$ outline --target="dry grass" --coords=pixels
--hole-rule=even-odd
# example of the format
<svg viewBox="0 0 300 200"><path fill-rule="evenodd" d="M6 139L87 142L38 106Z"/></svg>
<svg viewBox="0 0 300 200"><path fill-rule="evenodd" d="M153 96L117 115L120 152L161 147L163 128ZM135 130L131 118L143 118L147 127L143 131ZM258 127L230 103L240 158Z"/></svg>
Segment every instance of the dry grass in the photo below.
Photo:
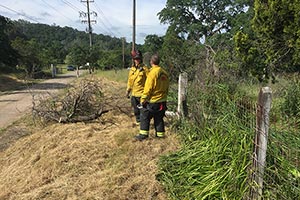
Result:
<svg viewBox="0 0 300 200"><path fill-rule="evenodd" d="M167 138L160 140L153 138L153 132L149 139L142 142L134 141L133 137L138 131L138 127L133 126L133 118L129 104L129 100L121 97L125 90L126 85L101 79L107 98L116 97L112 111L106 114L97 121L91 123L61 124L55 124L48 126L41 130L20 139L0 154L0 200L39 199L76 199L131 200L135 199L139 200L150 199L166 200L167 197L159 183L155 178L159 156L175 150L179 147L177 135L168 132Z"/></svg>

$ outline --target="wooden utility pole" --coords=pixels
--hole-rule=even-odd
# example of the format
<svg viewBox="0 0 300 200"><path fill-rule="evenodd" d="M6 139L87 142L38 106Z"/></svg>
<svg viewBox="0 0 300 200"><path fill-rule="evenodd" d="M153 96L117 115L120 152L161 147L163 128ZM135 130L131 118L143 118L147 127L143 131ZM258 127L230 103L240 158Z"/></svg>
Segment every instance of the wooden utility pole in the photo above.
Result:
<svg viewBox="0 0 300 200"><path fill-rule="evenodd" d="M125 68L125 37L123 37L122 40L122 54L123 60L122 58L123 68Z"/></svg>
<svg viewBox="0 0 300 200"><path fill-rule="evenodd" d="M89 4L95 1L93 0L81 0L81 2L86 3L87 3L87 13L83 12L80 12L80 17L87 18L87 20L82 20L83 23L87 23L88 25L87 31L89 34L89 44L91 48L92 46L92 28L91 23L96 23L96 20L91 20L91 15L94 15L95 18L97 15L97 13L95 12L90 12L90 9Z"/></svg>
<svg viewBox="0 0 300 200"><path fill-rule="evenodd" d="M132 45L132 51L136 50L135 49L136 35L136 0L133 0L133 30Z"/></svg>
<svg viewBox="0 0 300 200"><path fill-rule="evenodd" d="M89 0L85 1L87 2L87 8L88 22L88 28L90 43L90 48L92 45L92 30L90 18L90 13L89 4Z"/></svg>

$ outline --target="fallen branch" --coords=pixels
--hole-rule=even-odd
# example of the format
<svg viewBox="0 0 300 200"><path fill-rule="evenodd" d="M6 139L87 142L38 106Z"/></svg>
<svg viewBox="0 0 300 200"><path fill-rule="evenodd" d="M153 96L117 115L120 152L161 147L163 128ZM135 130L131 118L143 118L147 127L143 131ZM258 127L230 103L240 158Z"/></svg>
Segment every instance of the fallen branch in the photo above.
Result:
<svg viewBox="0 0 300 200"><path fill-rule="evenodd" d="M84 122L91 121L97 119L103 114L109 112L109 110L106 110L102 111L98 113L87 116L79 116L71 118L62 117L57 121L60 123L71 123Z"/></svg>
<svg viewBox="0 0 300 200"><path fill-rule="evenodd" d="M75 85L71 86L64 95L59 97L55 96L49 96L47 97L43 96L37 97L33 95L33 107L32 109L34 116L38 116L44 123L50 122L67 123L84 122L93 120L99 118L103 114L108 112L110 110L105 110L105 103L103 93L102 94L100 83L94 80L83 79L83 80Z"/></svg>

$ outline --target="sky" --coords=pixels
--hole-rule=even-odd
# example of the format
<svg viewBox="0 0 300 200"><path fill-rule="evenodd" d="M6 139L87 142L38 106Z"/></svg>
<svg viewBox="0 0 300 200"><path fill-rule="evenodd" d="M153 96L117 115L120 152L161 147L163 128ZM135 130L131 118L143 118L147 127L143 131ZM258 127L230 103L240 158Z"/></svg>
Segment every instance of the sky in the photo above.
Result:
<svg viewBox="0 0 300 200"><path fill-rule="evenodd" d="M80 13L87 13L87 0L6 0L0 0L0 15L7 17L13 20L23 19L33 23L39 23L52 25L56 25L62 27L68 26L76 29L80 31L86 31L88 23L84 23L88 18L80 17ZM127 42L132 42L133 22L133 0L90 0L90 6L91 20L96 21L96 23L92 23L93 33L108 35L119 38L125 37ZM161 24L158 18L157 13L161 11L165 6L167 0L136 0L136 44L143 44L146 35L154 34L161 36L166 33L167 25Z"/></svg>

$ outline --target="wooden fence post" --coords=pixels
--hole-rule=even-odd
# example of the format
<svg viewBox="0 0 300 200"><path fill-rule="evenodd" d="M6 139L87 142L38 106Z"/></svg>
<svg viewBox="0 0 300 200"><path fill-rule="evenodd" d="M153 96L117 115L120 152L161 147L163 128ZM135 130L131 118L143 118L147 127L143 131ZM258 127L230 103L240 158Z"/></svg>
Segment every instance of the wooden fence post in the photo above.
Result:
<svg viewBox="0 0 300 200"><path fill-rule="evenodd" d="M184 72L179 75L178 88L178 103L177 112L180 118L181 117L186 117L187 115L187 92L188 76L186 72Z"/></svg>
<svg viewBox="0 0 300 200"><path fill-rule="evenodd" d="M267 144L268 140L269 120L269 114L271 106L272 96L272 90L268 87L262 87L259 93L257 109L256 124L256 131L254 152L253 159L253 181L255 181L255 184L251 192L251 199L259 200L262 198L263 188L263 178L266 159Z"/></svg>

